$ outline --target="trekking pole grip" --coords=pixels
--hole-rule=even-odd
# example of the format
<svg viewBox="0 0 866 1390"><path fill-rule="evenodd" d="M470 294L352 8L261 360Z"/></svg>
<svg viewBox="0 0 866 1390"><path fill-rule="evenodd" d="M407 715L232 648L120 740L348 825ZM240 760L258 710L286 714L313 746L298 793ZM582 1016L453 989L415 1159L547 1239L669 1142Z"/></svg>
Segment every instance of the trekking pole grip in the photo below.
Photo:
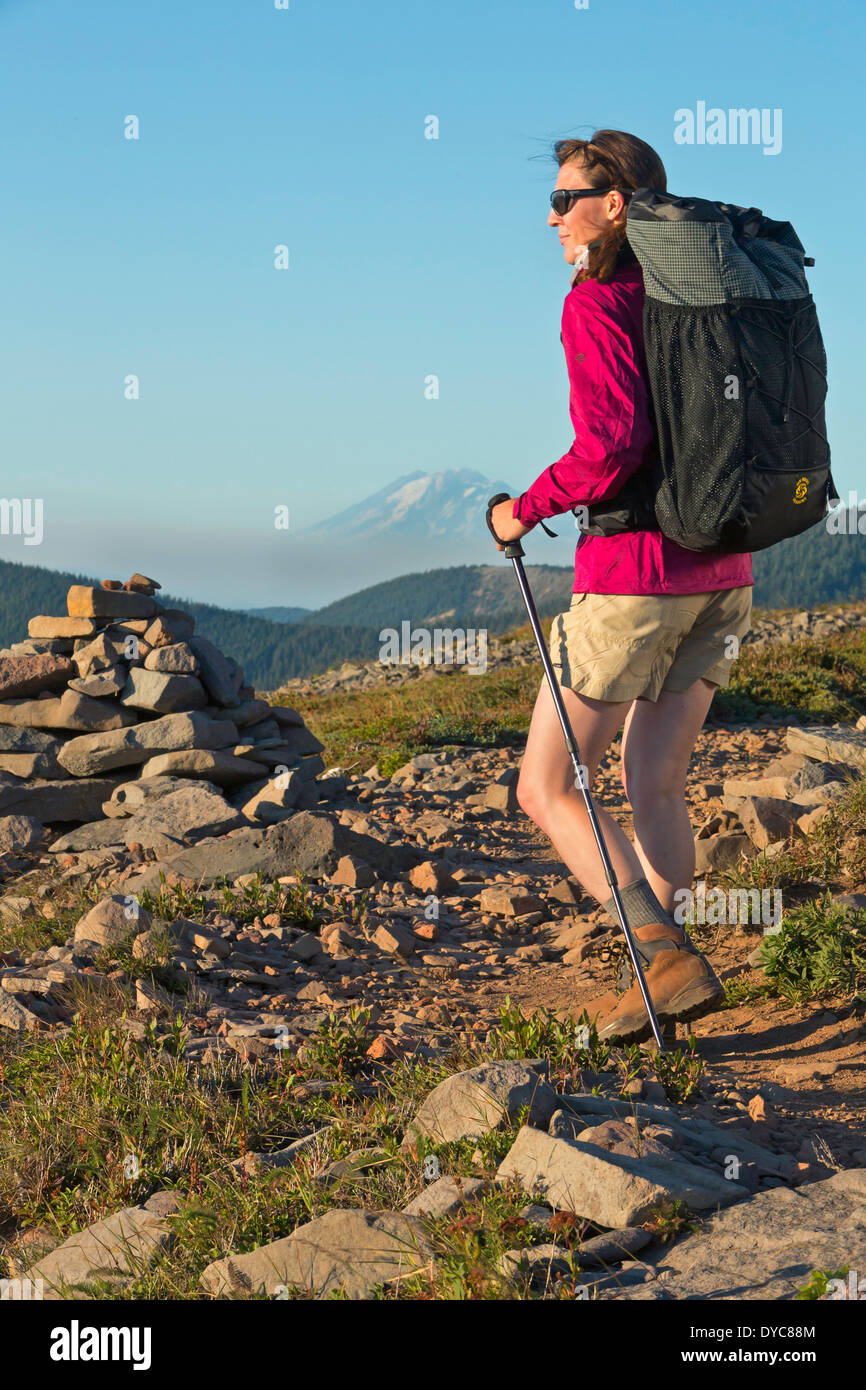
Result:
<svg viewBox="0 0 866 1390"><path fill-rule="evenodd" d="M502 492L489 499L486 515L486 522L491 534L496 542L504 547L504 552L507 558L512 559L522 557L524 552L519 540L507 542L502 540L495 532L492 522L492 514L493 508L503 501L509 500L509 494Z"/></svg>

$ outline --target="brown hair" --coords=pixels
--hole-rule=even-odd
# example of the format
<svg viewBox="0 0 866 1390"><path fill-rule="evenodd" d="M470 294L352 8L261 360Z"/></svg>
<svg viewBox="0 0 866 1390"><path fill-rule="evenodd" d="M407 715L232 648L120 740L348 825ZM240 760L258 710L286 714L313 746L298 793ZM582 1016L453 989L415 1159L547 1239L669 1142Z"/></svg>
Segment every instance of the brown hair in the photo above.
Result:
<svg viewBox="0 0 866 1390"><path fill-rule="evenodd" d="M616 130L598 130L589 140L565 139L556 142L553 151L559 167L572 162L579 163L593 187L613 186L627 194L644 187L665 191L667 186L666 172L659 156L653 148L636 136ZM593 279L603 282L608 280L620 266L634 262L635 258L626 236L626 211L601 237L599 245L591 247L587 267L575 275L573 283Z"/></svg>

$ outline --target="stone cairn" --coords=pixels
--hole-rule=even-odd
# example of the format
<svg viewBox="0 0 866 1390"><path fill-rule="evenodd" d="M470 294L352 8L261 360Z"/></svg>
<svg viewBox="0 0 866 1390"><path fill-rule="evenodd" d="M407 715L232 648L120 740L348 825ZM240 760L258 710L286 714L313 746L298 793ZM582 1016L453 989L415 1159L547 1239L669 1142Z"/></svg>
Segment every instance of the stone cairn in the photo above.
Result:
<svg viewBox="0 0 866 1390"><path fill-rule="evenodd" d="M244 826L272 824L317 803L326 792L316 779L323 770L320 744L295 710L266 703L245 680L242 668L207 639L196 635L193 616L157 602L158 582L136 573L128 582L104 581L99 588L76 584L68 590L66 616L36 616L29 621L29 637L0 652L0 852L15 854L40 842L46 823L78 828L54 841L51 848L91 849L115 843L159 851Z"/></svg>

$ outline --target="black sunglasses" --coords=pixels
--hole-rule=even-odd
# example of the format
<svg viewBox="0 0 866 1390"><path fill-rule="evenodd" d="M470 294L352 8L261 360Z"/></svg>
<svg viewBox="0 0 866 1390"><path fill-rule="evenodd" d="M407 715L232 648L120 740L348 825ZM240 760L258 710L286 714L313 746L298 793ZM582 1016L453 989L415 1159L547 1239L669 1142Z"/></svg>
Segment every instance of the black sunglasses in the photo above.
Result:
<svg viewBox="0 0 866 1390"><path fill-rule="evenodd" d="M584 198L602 196L612 191L620 191L626 199L631 195L624 190L612 186L606 188L562 189L555 190L550 195L550 205L557 216L563 217L570 211L576 201Z"/></svg>

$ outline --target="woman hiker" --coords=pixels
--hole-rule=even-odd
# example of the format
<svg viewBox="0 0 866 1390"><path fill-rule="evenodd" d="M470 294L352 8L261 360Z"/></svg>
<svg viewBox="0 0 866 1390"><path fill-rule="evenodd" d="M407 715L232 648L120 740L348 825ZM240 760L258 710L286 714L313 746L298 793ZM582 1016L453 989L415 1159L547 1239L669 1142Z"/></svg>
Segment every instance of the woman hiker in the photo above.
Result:
<svg viewBox="0 0 866 1390"><path fill-rule="evenodd" d="M688 763L717 685L727 684L732 663L730 637L743 638L750 624L752 574L750 555L699 553L684 549L657 531L632 531L609 536L583 535L577 545L572 605L553 622L549 651L590 784L606 749L622 727L622 780L634 823L634 844L608 813L598 813L660 1024L712 1012L724 996L719 980L672 914L677 889L692 888L695 865L693 836L684 796ZM562 315L562 340L568 369L574 444L520 496L500 503L492 512L492 529L503 542L521 538L542 519L613 498L647 458L652 435L642 333L643 279L626 237L627 197L638 187L666 190L666 172L655 150L631 134L603 129L588 140L561 140L554 148L560 170L547 223L558 232L565 260L576 269ZM543 681L534 707L517 793L522 809L550 838L564 864L617 921L617 917L549 689ZM628 962L616 989L585 1006L602 1039L638 1040L649 1035L649 1020Z"/></svg>

